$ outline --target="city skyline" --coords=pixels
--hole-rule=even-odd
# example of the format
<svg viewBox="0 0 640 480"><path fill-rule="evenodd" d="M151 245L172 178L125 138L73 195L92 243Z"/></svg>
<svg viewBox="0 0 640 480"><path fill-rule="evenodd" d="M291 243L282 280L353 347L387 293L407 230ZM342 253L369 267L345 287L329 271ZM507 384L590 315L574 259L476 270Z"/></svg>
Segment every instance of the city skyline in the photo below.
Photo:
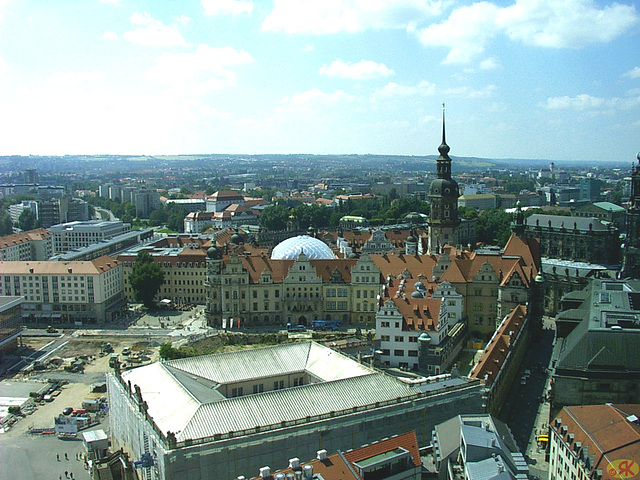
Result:
<svg viewBox="0 0 640 480"><path fill-rule="evenodd" d="M121 0L66 1L47 4L30 1L0 0L0 103L3 107L0 155L272 153L433 155L441 137L441 102L447 103L447 139L452 155L491 158L530 158L595 162L634 160L640 123L640 62L637 51L640 16L633 2L530 0L479 2L441 2L425 0L367 1L354 0L253 2L249 0L209 0L169 3Z"/></svg>

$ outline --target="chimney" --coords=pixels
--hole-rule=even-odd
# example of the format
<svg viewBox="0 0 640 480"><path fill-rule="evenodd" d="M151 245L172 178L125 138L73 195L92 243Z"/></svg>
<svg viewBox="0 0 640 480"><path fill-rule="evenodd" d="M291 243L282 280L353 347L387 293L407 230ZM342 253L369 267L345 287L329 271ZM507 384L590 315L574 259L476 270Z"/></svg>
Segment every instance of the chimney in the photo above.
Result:
<svg viewBox="0 0 640 480"><path fill-rule="evenodd" d="M299 468L300 466L300 461L298 457L294 457L294 458L289 459L289 468L293 469L294 470Z"/></svg>
<svg viewBox="0 0 640 480"><path fill-rule="evenodd" d="M313 466L311 465L305 465L303 468L303 478L306 480L308 480L313 478Z"/></svg>
<svg viewBox="0 0 640 480"><path fill-rule="evenodd" d="M266 478L270 477L271 473L270 472L270 467L268 466L264 466L259 469L259 477L262 478Z"/></svg>
<svg viewBox="0 0 640 480"><path fill-rule="evenodd" d="M322 449L322 450L317 451L317 459L322 461L327 459L327 453L328 453L326 449Z"/></svg>

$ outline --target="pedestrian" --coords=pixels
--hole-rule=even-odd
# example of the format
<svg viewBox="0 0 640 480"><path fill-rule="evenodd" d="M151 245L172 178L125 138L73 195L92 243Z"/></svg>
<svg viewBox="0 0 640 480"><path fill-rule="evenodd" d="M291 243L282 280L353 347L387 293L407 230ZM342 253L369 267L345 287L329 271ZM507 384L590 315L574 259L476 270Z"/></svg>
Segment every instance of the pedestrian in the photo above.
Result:
<svg viewBox="0 0 640 480"><path fill-rule="evenodd" d="M57 461L60 461L60 457L59 454L56 454Z"/></svg>
<svg viewBox="0 0 640 480"><path fill-rule="evenodd" d="M66 452L65 453L64 455L66 460L68 460L68 456Z"/></svg>
<svg viewBox="0 0 640 480"><path fill-rule="evenodd" d="M65 478L69 478L68 471L65 471Z"/></svg>

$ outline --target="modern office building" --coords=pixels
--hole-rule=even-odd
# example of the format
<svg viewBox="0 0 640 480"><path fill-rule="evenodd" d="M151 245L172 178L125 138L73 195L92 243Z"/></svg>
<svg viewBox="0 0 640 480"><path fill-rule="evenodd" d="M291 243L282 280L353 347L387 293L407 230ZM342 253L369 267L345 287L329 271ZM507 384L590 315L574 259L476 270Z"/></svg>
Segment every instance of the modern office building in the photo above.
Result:
<svg viewBox="0 0 640 480"><path fill-rule="evenodd" d="M64 253L76 249L85 247L114 237L129 232L131 228L130 224L119 221L109 221L94 220L90 221L77 221L54 225L48 228L53 233L55 253Z"/></svg>
<svg viewBox="0 0 640 480"><path fill-rule="evenodd" d="M0 361L2 358L3 354L11 352L17 348L20 335L23 329L22 324L22 310L21 306L24 301L24 297L20 296L0 296Z"/></svg>

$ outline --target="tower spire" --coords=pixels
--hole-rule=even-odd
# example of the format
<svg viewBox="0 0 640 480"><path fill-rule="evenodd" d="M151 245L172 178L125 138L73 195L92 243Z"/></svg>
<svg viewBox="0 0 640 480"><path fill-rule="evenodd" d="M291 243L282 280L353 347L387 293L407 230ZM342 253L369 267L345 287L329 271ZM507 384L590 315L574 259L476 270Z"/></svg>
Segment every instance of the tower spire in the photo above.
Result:
<svg viewBox="0 0 640 480"><path fill-rule="evenodd" d="M439 153L440 153L442 158L449 160L448 155L450 148L446 143L445 126L445 105L443 102L442 107L442 142L438 149Z"/></svg>
<svg viewBox="0 0 640 480"><path fill-rule="evenodd" d="M443 101L442 106L442 144L446 144L445 135L445 104Z"/></svg>

